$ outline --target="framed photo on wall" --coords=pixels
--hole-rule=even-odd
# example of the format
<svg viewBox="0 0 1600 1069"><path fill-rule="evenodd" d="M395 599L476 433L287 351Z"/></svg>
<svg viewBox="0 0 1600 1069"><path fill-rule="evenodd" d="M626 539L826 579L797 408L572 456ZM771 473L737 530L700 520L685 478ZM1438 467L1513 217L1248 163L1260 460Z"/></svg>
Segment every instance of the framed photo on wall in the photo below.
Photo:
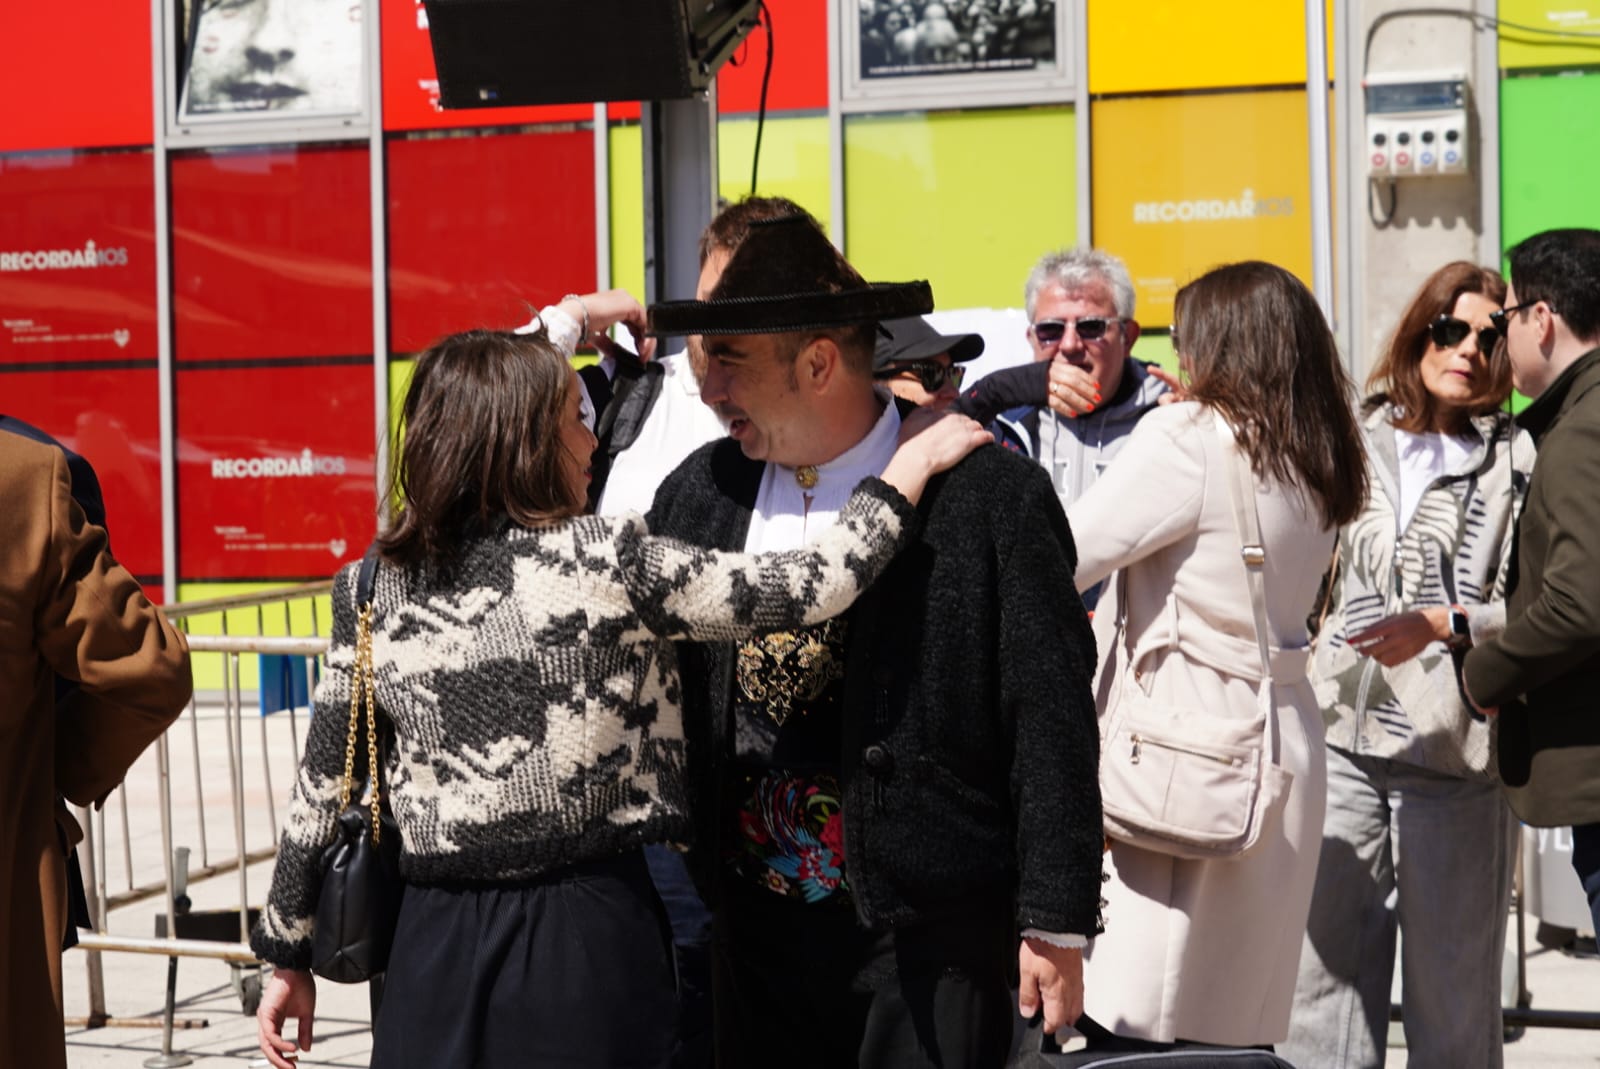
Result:
<svg viewBox="0 0 1600 1069"><path fill-rule="evenodd" d="M323 136L358 136L369 111L368 21L376 15L373 0L167 0L175 6L172 97L175 103L172 129L175 145L313 139Z"/></svg>
<svg viewBox="0 0 1600 1069"><path fill-rule="evenodd" d="M837 0L833 11L840 53L841 107L848 112L1040 103L1071 100L1074 88L1073 0Z"/></svg>

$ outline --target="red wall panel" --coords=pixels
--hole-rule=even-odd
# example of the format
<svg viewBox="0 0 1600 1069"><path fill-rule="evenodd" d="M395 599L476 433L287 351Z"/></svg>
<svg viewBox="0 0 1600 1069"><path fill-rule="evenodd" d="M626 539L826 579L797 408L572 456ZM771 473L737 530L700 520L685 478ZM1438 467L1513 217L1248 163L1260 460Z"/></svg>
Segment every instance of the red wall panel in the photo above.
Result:
<svg viewBox="0 0 1600 1069"><path fill-rule="evenodd" d="M149 367L106 370L9 371L0 375L0 410L41 428L92 463L102 487L113 553L135 575L154 579L155 595L159 592L162 563L158 372L152 359Z"/></svg>
<svg viewBox="0 0 1600 1069"><path fill-rule="evenodd" d="M149 151L46 154L0 157L0 364L154 359L157 353L153 157Z"/></svg>
<svg viewBox="0 0 1600 1069"><path fill-rule="evenodd" d="M178 568L181 580L306 579L329 575L345 562L360 558L375 531L376 504L373 378L370 363L313 366L254 366L209 370L178 370L175 395L178 436Z"/></svg>
<svg viewBox="0 0 1600 1069"><path fill-rule="evenodd" d="M768 112L800 110L825 111L828 105L827 0L767 0L773 24L774 59L767 104ZM721 113L755 113L759 107L761 85L770 40L765 28L756 28L718 74L718 108Z"/></svg>
<svg viewBox="0 0 1600 1069"><path fill-rule="evenodd" d="M0 40L0 151L60 148L147 145L153 141L153 90L151 68L151 9L149 3L99 3L86 10L83 4L21 1L5 4L4 28Z"/></svg>
<svg viewBox="0 0 1600 1069"><path fill-rule="evenodd" d="M529 310L569 292L593 290L596 276L593 141L590 131L392 140L388 146L390 344L392 353L418 352L442 334L477 326L508 327L526 321Z"/></svg>
<svg viewBox="0 0 1600 1069"><path fill-rule="evenodd" d="M207 151L173 157L171 175L176 358L180 360L368 354L372 352L371 240L368 149L363 145Z"/></svg>

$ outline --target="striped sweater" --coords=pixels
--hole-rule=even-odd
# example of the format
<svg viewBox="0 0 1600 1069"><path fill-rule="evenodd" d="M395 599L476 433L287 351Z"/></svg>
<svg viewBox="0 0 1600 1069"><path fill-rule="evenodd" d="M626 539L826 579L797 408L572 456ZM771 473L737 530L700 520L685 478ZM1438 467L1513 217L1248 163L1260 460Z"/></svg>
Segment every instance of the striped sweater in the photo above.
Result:
<svg viewBox="0 0 1600 1069"><path fill-rule="evenodd" d="M402 839L401 869L409 883L523 882L562 866L655 842L683 842L689 836L678 672L672 639L732 642L763 632L812 624L842 612L876 578L912 533L917 516L903 497L879 479L864 480L825 537L807 549L761 556L716 552L649 535L642 517L580 517L538 530L509 525L466 544L448 577L384 564L376 572L373 636L378 702L396 740L383 756L385 782ZM251 943L261 959L283 967L307 968L323 851L334 839L345 747L356 624L356 563L340 571L333 589L334 631L282 837L269 899Z"/></svg>
<svg viewBox="0 0 1600 1069"><path fill-rule="evenodd" d="M1524 493L1534 454L1533 443L1502 414L1479 417L1471 424L1478 441L1461 469L1444 474L1427 489L1404 531L1399 526L1400 474L1392 405L1370 404L1363 423L1373 484L1364 512L1339 533L1340 572L1331 592L1332 605L1317 637L1311 674L1327 727L1326 743L1348 752L1379 757L1465 778L1492 779L1496 725L1466 707L1457 679L1459 652L1433 642L1415 657L1389 669L1353 650L1347 638L1389 616L1410 609L1458 604L1466 608L1474 642L1499 634L1506 624L1505 595L1513 530L1513 502Z"/></svg>

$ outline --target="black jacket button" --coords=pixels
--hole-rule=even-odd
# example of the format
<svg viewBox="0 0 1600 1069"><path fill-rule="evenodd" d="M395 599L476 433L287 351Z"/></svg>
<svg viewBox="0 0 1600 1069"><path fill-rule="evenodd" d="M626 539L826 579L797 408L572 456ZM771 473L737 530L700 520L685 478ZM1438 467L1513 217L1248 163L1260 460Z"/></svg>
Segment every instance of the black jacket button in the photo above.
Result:
<svg viewBox="0 0 1600 1069"><path fill-rule="evenodd" d="M893 756L886 747L879 744L870 744L863 752L863 762L867 768L877 775L884 776L891 772L894 764Z"/></svg>

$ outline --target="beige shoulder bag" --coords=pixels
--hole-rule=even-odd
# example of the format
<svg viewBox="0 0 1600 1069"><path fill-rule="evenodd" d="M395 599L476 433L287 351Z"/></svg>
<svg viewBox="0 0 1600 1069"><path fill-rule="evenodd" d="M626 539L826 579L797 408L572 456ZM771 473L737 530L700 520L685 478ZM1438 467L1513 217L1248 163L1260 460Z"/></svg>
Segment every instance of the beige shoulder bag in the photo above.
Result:
<svg viewBox="0 0 1600 1069"><path fill-rule="evenodd" d="M1229 487L1251 601L1262 675L1256 718L1220 718L1199 706L1153 701L1134 678L1133 650L1119 660L1123 677L1110 691L1113 707L1103 721L1100 773L1105 831L1110 837L1145 849L1191 859L1224 859L1242 856L1257 844L1273 813L1280 807L1293 776L1276 764L1277 736L1263 579L1265 558L1248 459L1234 447L1234 434L1219 415L1216 422L1230 463ZM1125 620L1118 620L1124 643L1128 642Z"/></svg>

